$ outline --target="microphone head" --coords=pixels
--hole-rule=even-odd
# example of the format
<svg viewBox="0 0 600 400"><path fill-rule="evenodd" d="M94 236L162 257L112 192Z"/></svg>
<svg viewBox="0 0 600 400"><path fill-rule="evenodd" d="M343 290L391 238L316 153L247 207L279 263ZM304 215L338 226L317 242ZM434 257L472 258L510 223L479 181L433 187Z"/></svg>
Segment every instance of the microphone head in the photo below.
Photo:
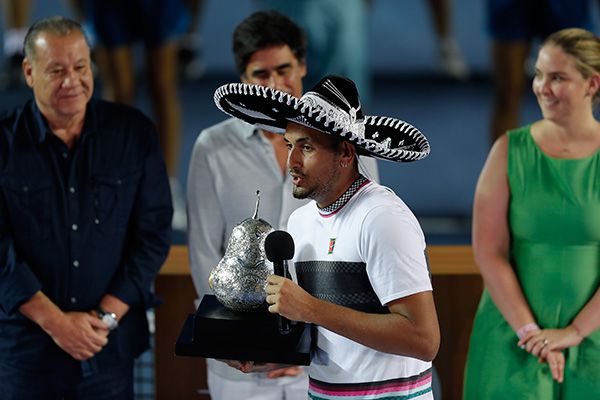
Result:
<svg viewBox="0 0 600 400"><path fill-rule="evenodd" d="M275 230L265 237L265 250L266 256L270 262L292 259L295 251L294 240L288 232L280 230Z"/></svg>

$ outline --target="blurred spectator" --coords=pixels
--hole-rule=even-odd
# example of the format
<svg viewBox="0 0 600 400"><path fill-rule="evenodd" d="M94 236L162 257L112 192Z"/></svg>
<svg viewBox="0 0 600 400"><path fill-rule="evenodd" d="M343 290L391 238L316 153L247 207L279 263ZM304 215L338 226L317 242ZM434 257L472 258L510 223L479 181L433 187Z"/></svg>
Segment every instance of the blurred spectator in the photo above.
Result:
<svg viewBox="0 0 600 400"><path fill-rule="evenodd" d="M439 64L442 73L452 78L463 80L468 78L469 74L469 69L463 58L457 41L454 35L451 20L450 0L428 0L429 9L432 14L438 48Z"/></svg>
<svg viewBox="0 0 600 400"><path fill-rule="evenodd" d="M179 45L178 56L180 75L184 78L191 80L200 78L204 73L206 67L202 59L201 49L202 43L202 38L198 31L203 14L205 4L204 0L184 0L188 8L191 19L187 30L181 39Z"/></svg>
<svg viewBox="0 0 600 400"><path fill-rule="evenodd" d="M368 105L371 97L372 87L368 53L368 17L370 9L369 1L363 0L306 0L300 1L256 0L255 2L260 9L274 9L290 17L306 31L308 46L307 61L308 73L306 82L310 88L319 81L322 76L333 74L345 76L353 80L361 94L361 100L364 105Z"/></svg>
<svg viewBox="0 0 600 400"><path fill-rule="evenodd" d="M550 34L561 29L571 27L581 27L589 29L591 24L590 7L590 0L543 0L533 1L511 0L487 0L488 26L492 41L492 52L493 86L494 95L491 121L490 138L492 142L510 129L517 127L520 123L520 110L527 80L526 69L526 63L529 57L533 40L543 40Z"/></svg>
<svg viewBox="0 0 600 400"><path fill-rule="evenodd" d="M3 4L5 16L5 25L3 47L4 64L0 72L0 89L16 86L23 81L21 64L23 56L22 53L22 46L28 27L31 8L31 0L4 0Z"/></svg>
<svg viewBox="0 0 600 400"><path fill-rule="evenodd" d="M138 41L144 44L144 59L151 104L158 130L159 138L170 179L174 207L173 228L181 230L186 229L185 203L181 187L177 179L180 141L180 106L177 77L178 69L178 41L188 26L189 16L183 0L157 0L152 2L141 0L124 1L112 0L86 0L85 15L92 25L97 39L96 60L102 80L103 94L104 99L131 104L135 102L136 81L133 47Z"/></svg>

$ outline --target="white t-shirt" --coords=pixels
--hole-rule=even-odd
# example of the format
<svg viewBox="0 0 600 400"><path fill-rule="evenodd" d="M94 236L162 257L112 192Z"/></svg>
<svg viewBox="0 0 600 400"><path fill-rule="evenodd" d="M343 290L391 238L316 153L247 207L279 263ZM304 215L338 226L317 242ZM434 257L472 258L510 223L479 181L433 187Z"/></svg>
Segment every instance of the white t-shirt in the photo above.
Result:
<svg viewBox="0 0 600 400"><path fill-rule="evenodd" d="M288 229L295 242L294 262L328 261L342 263L364 263L370 284L382 305L416 293L432 290L431 281L426 259L424 235L416 218L407 206L390 189L369 181L357 191L343 207L327 215L321 214L314 201L298 209L290 217ZM322 383L343 384L387 381L394 380L400 395L423 393L419 399L431 398L431 363L412 358L380 352L341 336L322 327L318 327L317 349L312 361L309 372L311 383L316 380ZM348 399L363 398L357 390L356 397L344 397Z"/></svg>

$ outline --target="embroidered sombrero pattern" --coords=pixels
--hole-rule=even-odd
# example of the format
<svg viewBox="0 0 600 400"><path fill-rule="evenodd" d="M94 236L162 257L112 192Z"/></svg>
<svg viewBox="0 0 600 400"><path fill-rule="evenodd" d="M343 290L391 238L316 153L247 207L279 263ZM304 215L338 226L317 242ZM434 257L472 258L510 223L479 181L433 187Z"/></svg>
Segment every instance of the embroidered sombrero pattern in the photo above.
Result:
<svg viewBox="0 0 600 400"><path fill-rule="evenodd" d="M239 83L226 84L216 90L214 98L217 107L228 114L271 132L284 133L288 121L295 122L328 134L336 135L354 144L360 154L398 162L407 162L419 160L427 156L430 151L430 146L425 136L415 127L409 123L395 118L379 116L364 116L356 87L351 80L337 76L329 76L324 78L312 89L299 99L281 91L262 86Z"/></svg>

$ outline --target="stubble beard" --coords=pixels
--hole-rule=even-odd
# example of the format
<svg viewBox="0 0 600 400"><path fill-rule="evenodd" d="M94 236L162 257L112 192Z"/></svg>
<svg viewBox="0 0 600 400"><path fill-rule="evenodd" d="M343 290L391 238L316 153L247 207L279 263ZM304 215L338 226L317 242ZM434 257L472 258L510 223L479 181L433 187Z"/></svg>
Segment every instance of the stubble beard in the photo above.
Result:
<svg viewBox="0 0 600 400"><path fill-rule="evenodd" d="M311 198L310 196L312 192L313 191L308 190L308 189L296 186L294 186L293 189L292 193L294 198L301 199Z"/></svg>
<svg viewBox="0 0 600 400"><path fill-rule="evenodd" d="M335 183L339 178L340 174L338 168L334 168L326 179L319 179L315 184L311 185L313 187L302 187L294 186L292 193L294 198L301 199L305 199L307 198L315 200L319 204L320 200L326 198L332 190L335 185Z"/></svg>

